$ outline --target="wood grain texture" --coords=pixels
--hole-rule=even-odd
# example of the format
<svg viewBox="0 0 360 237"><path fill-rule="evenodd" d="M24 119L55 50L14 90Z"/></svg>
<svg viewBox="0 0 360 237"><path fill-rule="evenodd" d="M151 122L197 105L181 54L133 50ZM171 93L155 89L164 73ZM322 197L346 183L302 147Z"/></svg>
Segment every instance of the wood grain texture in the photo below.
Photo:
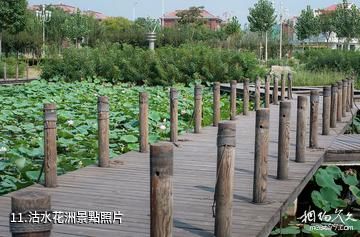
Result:
<svg viewBox="0 0 360 237"><path fill-rule="evenodd" d="M140 144L140 152L145 153L149 152L149 134L148 115L148 109L149 111L148 104L148 93L146 92L140 92L139 95L139 130L140 138L139 136Z"/></svg>
<svg viewBox="0 0 360 237"><path fill-rule="evenodd" d="M286 79L284 74L281 74L281 101L285 101L286 95Z"/></svg>
<svg viewBox="0 0 360 237"><path fill-rule="evenodd" d="M104 96L100 96L102 97L98 97L98 151L98 163L99 167L109 167L110 161L109 139L109 101L108 97Z"/></svg>
<svg viewBox="0 0 360 237"><path fill-rule="evenodd" d="M257 110L261 108L261 99L260 95L261 83L260 77L257 76L255 84L255 110Z"/></svg>
<svg viewBox="0 0 360 237"><path fill-rule="evenodd" d="M347 99L347 90L348 86L347 84L347 80L343 80L342 83L343 83L342 86L342 117L345 117L346 115Z"/></svg>
<svg viewBox="0 0 360 237"><path fill-rule="evenodd" d="M274 105L278 105L278 77L274 74L273 78L274 82L273 81L274 86L273 87L272 100Z"/></svg>
<svg viewBox="0 0 360 237"><path fill-rule="evenodd" d="M319 104L319 93L317 90L313 90L312 92L311 90L310 101L310 126L309 147L313 149L318 148L319 148L318 137L318 130Z"/></svg>
<svg viewBox="0 0 360 237"><path fill-rule="evenodd" d="M244 79L243 86L243 113L245 116L249 114L249 79Z"/></svg>
<svg viewBox="0 0 360 237"><path fill-rule="evenodd" d="M330 118L330 127L332 128L336 128L337 124L337 107L338 91L338 87L336 83L332 85L331 90L331 101Z"/></svg>
<svg viewBox="0 0 360 237"><path fill-rule="evenodd" d="M178 93L176 89L177 88L171 88L170 91L170 141L173 142L177 142L178 140Z"/></svg>
<svg viewBox="0 0 360 237"><path fill-rule="evenodd" d="M45 187L52 188L58 187L57 186L57 144L56 140L57 132L57 127L56 123L57 121L56 108L56 104L45 104L44 107L44 163L45 183Z"/></svg>
<svg viewBox="0 0 360 237"><path fill-rule="evenodd" d="M338 82L338 93L337 110L337 122L342 122L342 103L343 105L342 98L342 90L343 92L342 86L342 82Z"/></svg>
<svg viewBox="0 0 360 237"><path fill-rule="evenodd" d="M200 132L202 125L202 89L201 85L196 85L194 89L194 133L200 133Z"/></svg>
<svg viewBox="0 0 360 237"><path fill-rule="evenodd" d="M283 101L280 104L279 119L278 152L277 178L280 180L284 180L288 179L289 160L289 156L290 134L290 129L291 107L291 102L287 102Z"/></svg>
<svg viewBox="0 0 360 237"><path fill-rule="evenodd" d="M232 80L231 82L231 86L230 103L230 120L235 120L236 118L237 112L237 104L236 106L237 100L237 82L236 80Z"/></svg>
<svg viewBox="0 0 360 237"><path fill-rule="evenodd" d="M221 99L220 92L220 82L215 82L213 86L213 126L216 127L217 127L221 117L220 102L220 97Z"/></svg>
<svg viewBox="0 0 360 237"><path fill-rule="evenodd" d="M298 96L297 109L297 117L296 138L296 150L295 161L299 163L305 163L306 161L306 144L307 124L307 116L308 104L308 100L307 96Z"/></svg>
<svg viewBox="0 0 360 237"><path fill-rule="evenodd" d="M323 103L322 122L322 135L329 135L330 131L330 127L331 105L331 87L329 86L325 86L323 89Z"/></svg>
<svg viewBox="0 0 360 237"><path fill-rule="evenodd" d="M292 84L293 86L293 78L291 73L288 73L288 99L291 100L293 99Z"/></svg>
<svg viewBox="0 0 360 237"><path fill-rule="evenodd" d="M270 108L270 83L271 77L270 75L266 75L265 80L265 108Z"/></svg>

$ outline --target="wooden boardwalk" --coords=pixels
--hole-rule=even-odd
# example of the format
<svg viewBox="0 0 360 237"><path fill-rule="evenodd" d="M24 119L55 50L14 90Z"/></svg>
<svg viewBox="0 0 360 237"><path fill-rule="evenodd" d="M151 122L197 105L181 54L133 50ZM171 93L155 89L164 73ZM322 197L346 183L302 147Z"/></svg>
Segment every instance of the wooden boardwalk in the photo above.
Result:
<svg viewBox="0 0 360 237"><path fill-rule="evenodd" d="M122 236L143 237L149 236L150 225L149 208L150 183L149 154L142 154L135 152L130 152L112 160L111 168L100 168L91 166L59 177L59 187L54 189L46 189L39 185L30 186L27 190L42 190L51 194L52 202L52 209L58 211L121 211L123 215L122 224L103 225L93 224L71 225L53 225L52 236L98 236L105 237ZM247 237L256 236L267 236L279 220L281 216L302 190L323 161L326 149L332 144L338 134L342 134L347 124L351 119L350 112L336 128L331 130L331 136L319 136L319 146L325 149L309 150L306 153L307 162L303 164L295 163L296 100L292 100L291 123L291 136L289 172L289 180L281 181L276 179L279 106L271 105L269 155L268 204L258 205L251 203L252 197L254 162L255 113L251 111L248 116L238 116L236 121L237 129L237 136L235 170L235 180L233 210L233 236ZM214 222L212 215L212 207L216 174L216 142L217 128L208 127L201 130L201 134L187 134L180 136L181 142L177 142L174 152L174 236L178 237L187 236L198 236L202 237L213 236ZM0 236L5 237L10 236L9 230L10 194L0 197ZM321 101L318 113L322 113ZM319 116L319 129L321 122L321 116Z"/></svg>
<svg viewBox="0 0 360 237"><path fill-rule="evenodd" d="M331 162L360 162L360 135L358 134L344 134L346 135L341 135L337 137L337 138L327 152L326 159L326 161Z"/></svg>

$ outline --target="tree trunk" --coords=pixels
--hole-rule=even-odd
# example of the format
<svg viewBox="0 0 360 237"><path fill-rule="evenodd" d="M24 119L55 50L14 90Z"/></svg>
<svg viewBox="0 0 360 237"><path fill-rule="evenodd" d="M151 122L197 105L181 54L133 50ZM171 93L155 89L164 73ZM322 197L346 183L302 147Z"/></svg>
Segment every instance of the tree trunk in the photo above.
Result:
<svg viewBox="0 0 360 237"><path fill-rule="evenodd" d="M266 30L265 35L265 61L267 64L268 58L268 33Z"/></svg>

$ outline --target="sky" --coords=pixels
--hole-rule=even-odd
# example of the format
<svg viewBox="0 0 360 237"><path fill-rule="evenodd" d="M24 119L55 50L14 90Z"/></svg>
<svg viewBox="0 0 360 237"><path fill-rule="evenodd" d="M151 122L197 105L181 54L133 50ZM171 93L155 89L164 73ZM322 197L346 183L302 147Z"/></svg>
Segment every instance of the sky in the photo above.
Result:
<svg viewBox="0 0 360 237"><path fill-rule="evenodd" d="M92 10L101 12L109 16L120 16L132 19L134 17L148 17L157 18L161 16L164 2L164 6L165 12L170 12L176 9L185 9L191 6L203 6L213 14L222 18L225 19L231 16L237 16L242 24L243 26L247 21L248 9L254 5L257 1L255 0L28 0L29 4L38 4L63 3L78 7L82 10ZM283 0L282 2L284 15L289 17L299 15L302 9L306 8L306 5L311 5L314 9L323 8L342 1L343 0ZM279 13L280 12L281 0L275 0L275 5ZM360 0L349 0L359 6L360 4Z"/></svg>

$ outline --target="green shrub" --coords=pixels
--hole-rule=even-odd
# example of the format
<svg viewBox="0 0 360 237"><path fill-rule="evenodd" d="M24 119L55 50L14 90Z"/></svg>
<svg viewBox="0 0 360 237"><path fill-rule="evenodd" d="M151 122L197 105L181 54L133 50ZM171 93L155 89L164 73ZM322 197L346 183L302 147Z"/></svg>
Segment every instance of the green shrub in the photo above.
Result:
<svg viewBox="0 0 360 237"><path fill-rule="evenodd" d="M17 59L14 57L9 57L7 58L6 58L2 61L0 61L0 78L2 79L4 76L4 62L6 62L6 70L7 78L12 78L12 79L16 77L16 69ZM26 65L24 62L20 61L19 62L19 77L23 77L25 75L25 71Z"/></svg>
<svg viewBox="0 0 360 237"><path fill-rule="evenodd" d="M130 82L140 85L144 84L151 85L171 85L175 83L184 83L189 84L195 80L227 82L234 79L238 80L244 77L253 78L257 75L263 76L266 69L259 67L254 53L242 52L212 48L207 46L187 44L177 47L168 46L159 48L154 52L137 47L126 45L112 44L114 45L103 45L93 49L89 48L76 49L72 48L64 50L63 56L45 61L43 67L42 79L51 80L58 77L63 78L67 81L78 81L95 77L100 78L105 82L117 83L122 82Z"/></svg>

